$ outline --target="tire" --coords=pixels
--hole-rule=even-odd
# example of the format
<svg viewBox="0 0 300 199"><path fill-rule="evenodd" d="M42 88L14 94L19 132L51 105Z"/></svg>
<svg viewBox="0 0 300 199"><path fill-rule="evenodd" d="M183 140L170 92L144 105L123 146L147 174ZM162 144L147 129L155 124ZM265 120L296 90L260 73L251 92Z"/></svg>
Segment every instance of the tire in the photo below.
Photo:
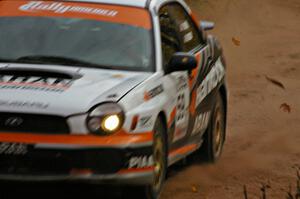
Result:
<svg viewBox="0 0 300 199"><path fill-rule="evenodd" d="M125 192L124 199L132 198L133 199L159 199L164 183L166 178L167 170L167 142L166 129L161 119L162 118L158 118L155 123L154 130L153 150L154 174L154 181L152 185L145 186L141 187L128 187L123 191Z"/></svg>
<svg viewBox="0 0 300 199"><path fill-rule="evenodd" d="M207 130L204 136L204 141L202 146L200 149L200 153L201 157L205 162L214 163L221 157L224 145L226 134L225 114L224 101L223 101L220 93L218 92L216 99L216 100L212 113L211 119Z"/></svg>

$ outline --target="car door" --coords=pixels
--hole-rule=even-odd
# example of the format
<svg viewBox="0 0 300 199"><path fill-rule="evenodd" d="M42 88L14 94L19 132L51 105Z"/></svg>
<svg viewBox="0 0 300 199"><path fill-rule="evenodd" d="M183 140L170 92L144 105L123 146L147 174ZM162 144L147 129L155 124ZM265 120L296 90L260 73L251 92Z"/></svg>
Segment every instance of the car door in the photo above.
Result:
<svg viewBox="0 0 300 199"><path fill-rule="evenodd" d="M161 36L162 43L163 61L164 67L168 63L172 55L176 52L188 52L194 54L198 61L198 67L192 71L184 71L168 74L175 82L177 89L177 93L176 98L177 102L175 131L172 137L172 141L178 147L185 144L194 136L203 134L208 124L209 116L209 112L204 109L200 109L199 104L197 101L197 89L204 78L206 67L210 59L210 51L204 40L200 31L188 12L182 5L176 2L172 2L163 6L160 10L159 14L160 18Z"/></svg>
<svg viewBox="0 0 300 199"><path fill-rule="evenodd" d="M190 99L190 95L188 85L188 71L179 71L177 72L172 72L171 74L167 74L168 78L174 86L174 91L175 89L177 95L171 96L176 102L176 114L174 126L174 130L170 136L171 142L175 142L185 137L186 133L187 135L189 117L188 110L188 106ZM169 6L168 5L161 7L159 14L161 39L163 59L163 66L166 67L174 53L178 52L182 52L183 49L176 23L170 15L169 10Z"/></svg>

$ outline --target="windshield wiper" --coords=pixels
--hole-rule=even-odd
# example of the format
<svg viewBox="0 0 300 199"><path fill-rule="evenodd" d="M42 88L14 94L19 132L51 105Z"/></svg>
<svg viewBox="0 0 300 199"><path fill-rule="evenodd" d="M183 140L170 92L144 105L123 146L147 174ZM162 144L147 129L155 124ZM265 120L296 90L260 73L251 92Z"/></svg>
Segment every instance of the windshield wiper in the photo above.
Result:
<svg viewBox="0 0 300 199"><path fill-rule="evenodd" d="M111 69L111 67L109 67L101 65L88 62L77 59L65 57L57 56L51 56L37 55L34 55L30 56L26 56L20 57L15 60L18 63L26 63L45 64L54 64L72 66L91 67L103 68L107 69Z"/></svg>
<svg viewBox="0 0 300 199"><path fill-rule="evenodd" d="M7 63L11 63L16 61L12 59L8 59L0 58L0 62Z"/></svg>

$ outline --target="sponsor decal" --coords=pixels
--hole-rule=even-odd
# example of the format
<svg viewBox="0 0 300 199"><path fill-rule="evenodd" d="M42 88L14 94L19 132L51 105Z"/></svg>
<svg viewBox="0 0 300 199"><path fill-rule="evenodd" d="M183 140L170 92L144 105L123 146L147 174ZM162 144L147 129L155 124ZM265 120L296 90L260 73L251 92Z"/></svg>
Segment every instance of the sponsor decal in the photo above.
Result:
<svg viewBox="0 0 300 199"><path fill-rule="evenodd" d="M128 167L129 169L134 168L145 168L153 166L153 157L151 156L133 156L135 157L131 157L129 161L129 165Z"/></svg>
<svg viewBox="0 0 300 199"><path fill-rule="evenodd" d="M7 155L26 155L28 152L28 146L26 144L16 143L0 143L0 154Z"/></svg>
<svg viewBox="0 0 300 199"><path fill-rule="evenodd" d="M49 88L41 87L37 87L30 85L1 85L1 82L0 84L0 89L12 89L29 90L41 91L52 92L61 92L65 91L65 89L57 88Z"/></svg>
<svg viewBox="0 0 300 199"><path fill-rule="evenodd" d="M190 26L187 20L184 21L184 22L180 24L180 32L182 32L189 29L190 27Z"/></svg>
<svg viewBox="0 0 300 199"><path fill-rule="evenodd" d="M18 117L11 117L7 119L6 119L4 123L5 126L16 127L20 126L24 121L22 118Z"/></svg>
<svg viewBox="0 0 300 199"><path fill-rule="evenodd" d="M186 31L190 29L190 26L187 20L186 20L182 23L181 23L179 27L180 31L181 32L182 32ZM194 38L193 33L194 32L190 31L184 35L184 40L183 38L184 43L188 43L189 42Z"/></svg>
<svg viewBox="0 0 300 199"><path fill-rule="evenodd" d="M120 6L114 5L96 3L77 2L55 1L24 1L20 0L18 1L0 1L0 17L62 17L66 18L87 19L102 21L112 22L113 23L126 24L143 28L147 29L151 29L152 25L150 15L147 10L141 8Z"/></svg>
<svg viewBox="0 0 300 199"><path fill-rule="evenodd" d="M163 92L164 90L162 85L160 85L154 88L149 91L145 92L144 97L145 101L147 101L155 97Z"/></svg>
<svg viewBox="0 0 300 199"><path fill-rule="evenodd" d="M177 79L177 91L181 91L186 89L187 87L187 78L184 76L179 76Z"/></svg>
<svg viewBox="0 0 300 199"><path fill-rule="evenodd" d="M29 108L44 109L48 108L49 104L45 103L38 102L24 101L12 101L4 100L0 100L0 108L1 106L4 107L14 107Z"/></svg>
<svg viewBox="0 0 300 199"><path fill-rule="evenodd" d="M140 127L142 128L149 127L152 125L152 121L151 118L153 117L149 116L144 116L146 117L143 117L140 119L139 126Z"/></svg>
<svg viewBox="0 0 300 199"><path fill-rule="evenodd" d="M19 76L4 75L0 76L0 89L15 89L28 90L47 91L58 92L62 92L68 89L72 84L74 80L69 80L58 78L37 77L25 77Z"/></svg>
<svg viewBox="0 0 300 199"><path fill-rule="evenodd" d="M192 41L194 37L192 32L190 32L184 35L184 40L183 38L185 44L186 43L187 43L191 41L191 39Z"/></svg>
<svg viewBox="0 0 300 199"><path fill-rule="evenodd" d="M207 95L212 92L212 91L218 84L223 78L225 74L225 70L220 60L219 58L215 65L208 74L201 84L197 89L197 96L196 103L196 107L200 104Z"/></svg>
<svg viewBox="0 0 300 199"><path fill-rule="evenodd" d="M56 13L65 13L70 12L79 13L92 14L104 16L109 17L115 17L118 13L118 11L98 8L89 7L85 6L73 5L67 5L63 3L59 2L48 2L36 1L32 1L28 3L19 7L20 10L25 11L33 12L40 11L50 11Z"/></svg>
<svg viewBox="0 0 300 199"><path fill-rule="evenodd" d="M196 117L196 118L193 129L192 134L194 134L202 132L207 128L209 122L210 114L212 113L208 112L204 112L206 113L203 113Z"/></svg>
<svg viewBox="0 0 300 199"><path fill-rule="evenodd" d="M185 98L184 93L182 93L178 95L177 100L177 122L182 121L185 117L186 110L185 103Z"/></svg>
<svg viewBox="0 0 300 199"><path fill-rule="evenodd" d="M112 75L112 78L124 78L126 76L123 74L116 74Z"/></svg>

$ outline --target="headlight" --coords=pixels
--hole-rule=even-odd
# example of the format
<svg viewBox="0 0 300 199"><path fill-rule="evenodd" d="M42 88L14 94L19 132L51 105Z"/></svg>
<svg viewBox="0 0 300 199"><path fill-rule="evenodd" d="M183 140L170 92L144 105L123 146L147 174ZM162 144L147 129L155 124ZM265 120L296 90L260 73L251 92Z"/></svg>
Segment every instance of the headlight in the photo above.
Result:
<svg viewBox="0 0 300 199"><path fill-rule="evenodd" d="M106 103L101 105L100 105L91 111L87 119L87 126L89 130L93 133L101 134L105 135L114 133L121 129L122 126L124 122L124 114L122 109L118 104L114 103Z"/></svg>

